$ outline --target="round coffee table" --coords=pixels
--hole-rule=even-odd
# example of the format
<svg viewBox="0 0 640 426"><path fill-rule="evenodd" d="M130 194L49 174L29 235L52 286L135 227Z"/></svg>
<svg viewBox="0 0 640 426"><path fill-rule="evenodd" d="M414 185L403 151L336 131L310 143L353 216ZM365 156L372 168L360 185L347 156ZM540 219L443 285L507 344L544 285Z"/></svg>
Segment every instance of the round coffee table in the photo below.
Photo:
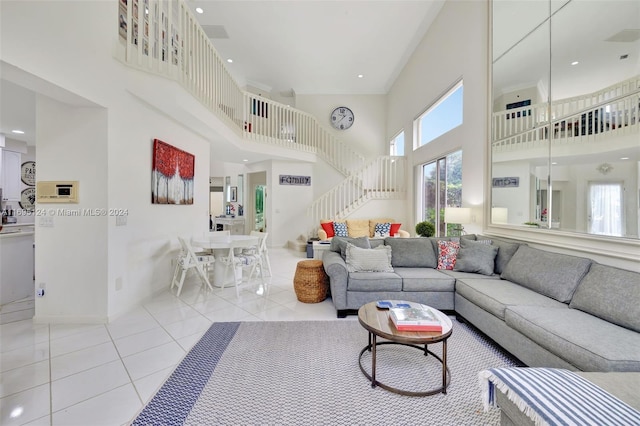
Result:
<svg viewBox="0 0 640 426"><path fill-rule="evenodd" d="M447 366L447 339L452 335L452 323L448 316L433 308L429 308L440 318L442 325L442 331L432 332L398 331L389 317L389 309L379 309L374 301L361 307L358 312L359 323L368 331L368 345L364 347L359 356L359 364L362 372L371 382L372 387L378 386L389 391L403 395L418 396L427 396L439 393L446 394L446 390L450 382L450 373ZM376 379L376 346L387 344L397 344L417 348L424 352L425 357L430 354L442 364L442 386L435 389L417 392L398 389L382 383ZM362 364L362 356L366 351L370 351L372 359L371 374L366 371ZM442 358L428 350L428 344L438 343L442 341ZM398 303L408 303L415 307L418 303L393 300L394 305ZM389 341L377 342L377 337L383 338Z"/></svg>

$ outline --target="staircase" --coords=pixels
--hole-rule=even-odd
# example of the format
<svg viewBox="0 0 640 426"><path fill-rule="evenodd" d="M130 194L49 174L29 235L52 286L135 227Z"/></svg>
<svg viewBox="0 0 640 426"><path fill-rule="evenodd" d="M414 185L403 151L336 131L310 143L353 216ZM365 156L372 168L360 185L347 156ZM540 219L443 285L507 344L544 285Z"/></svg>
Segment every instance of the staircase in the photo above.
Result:
<svg viewBox="0 0 640 426"><path fill-rule="evenodd" d="M146 13L143 7L137 7L137 1L130 1L125 5L128 25L125 31L120 28L118 34L120 45L116 50L118 59L127 65L142 71L157 74L177 82L204 106L223 121L243 139L316 154L345 177L344 181L334 187L313 203L308 210L312 223L317 224L321 218L345 217L371 199L401 199L405 197L406 161L404 157L382 156L369 161L322 126L312 115L280 103L243 91L233 79L227 69L224 62L183 0L156 0ZM143 28L148 28L148 34L143 33Z"/></svg>

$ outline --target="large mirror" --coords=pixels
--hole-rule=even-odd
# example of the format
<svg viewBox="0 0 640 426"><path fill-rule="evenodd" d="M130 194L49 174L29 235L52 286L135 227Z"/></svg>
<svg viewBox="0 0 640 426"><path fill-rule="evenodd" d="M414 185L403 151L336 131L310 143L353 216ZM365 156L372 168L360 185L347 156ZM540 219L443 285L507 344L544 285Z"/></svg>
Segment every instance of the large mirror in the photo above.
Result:
<svg viewBox="0 0 640 426"><path fill-rule="evenodd" d="M491 193L492 223L534 227L617 237L638 238L640 202L639 170L640 152L640 2L624 0L576 0L516 1L493 0L492 5L493 32L492 61L492 188Z"/></svg>

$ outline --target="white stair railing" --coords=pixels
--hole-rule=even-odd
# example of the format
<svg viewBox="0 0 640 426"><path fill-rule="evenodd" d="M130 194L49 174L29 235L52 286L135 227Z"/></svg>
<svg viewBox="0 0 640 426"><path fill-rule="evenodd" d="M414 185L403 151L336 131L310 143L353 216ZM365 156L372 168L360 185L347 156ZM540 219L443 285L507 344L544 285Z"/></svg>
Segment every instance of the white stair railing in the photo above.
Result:
<svg viewBox="0 0 640 426"><path fill-rule="evenodd" d="M400 199L406 197L406 157L382 156L369 162L360 170L349 176L343 181L331 189L308 207L308 215L312 217L312 224L317 225L321 219L343 218L362 206L366 202L373 199Z"/></svg>
<svg viewBox="0 0 640 426"><path fill-rule="evenodd" d="M548 143L550 135L553 145L575 143L584 143L600 140L610 136L618 136L638 132L640 120L640 75L594 93L553 102L550 107L551 121L547 111L549 107L546 103L527 106L493 113L492 123L495 137L492 146L493 152L505 152L539 147Z"/></svg>

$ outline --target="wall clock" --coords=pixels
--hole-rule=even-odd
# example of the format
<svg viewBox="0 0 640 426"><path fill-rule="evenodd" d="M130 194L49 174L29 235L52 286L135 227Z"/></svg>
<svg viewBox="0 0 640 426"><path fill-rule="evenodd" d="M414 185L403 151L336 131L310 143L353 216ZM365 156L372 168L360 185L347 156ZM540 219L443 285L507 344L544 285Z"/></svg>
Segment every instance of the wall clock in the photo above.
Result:
<svg viewBox="0 0 640 426"><path fill-rule="evenodd" d="M353 112L348 108L343 106L337 108L332 112L331 117L331 123L333 127L339 130L345 130L349 128L353 125L354 121L354 116Z"/></svg>
<svg viewBox="0 0 640 426"><path fill-rule="evenodd" d="M35 161L27 161L21 164L21 179L24 184L31 186L35 186L36 180L36 165Z"/></svg>
<svg viewBox="0 0 640 426"><path fill-rule="evenodd" d="M36 194L36 187L30 187L25 189L21 193L21 198L19 202L20 207L24 210L29 211L33 211L35 206Z"/></svg>

